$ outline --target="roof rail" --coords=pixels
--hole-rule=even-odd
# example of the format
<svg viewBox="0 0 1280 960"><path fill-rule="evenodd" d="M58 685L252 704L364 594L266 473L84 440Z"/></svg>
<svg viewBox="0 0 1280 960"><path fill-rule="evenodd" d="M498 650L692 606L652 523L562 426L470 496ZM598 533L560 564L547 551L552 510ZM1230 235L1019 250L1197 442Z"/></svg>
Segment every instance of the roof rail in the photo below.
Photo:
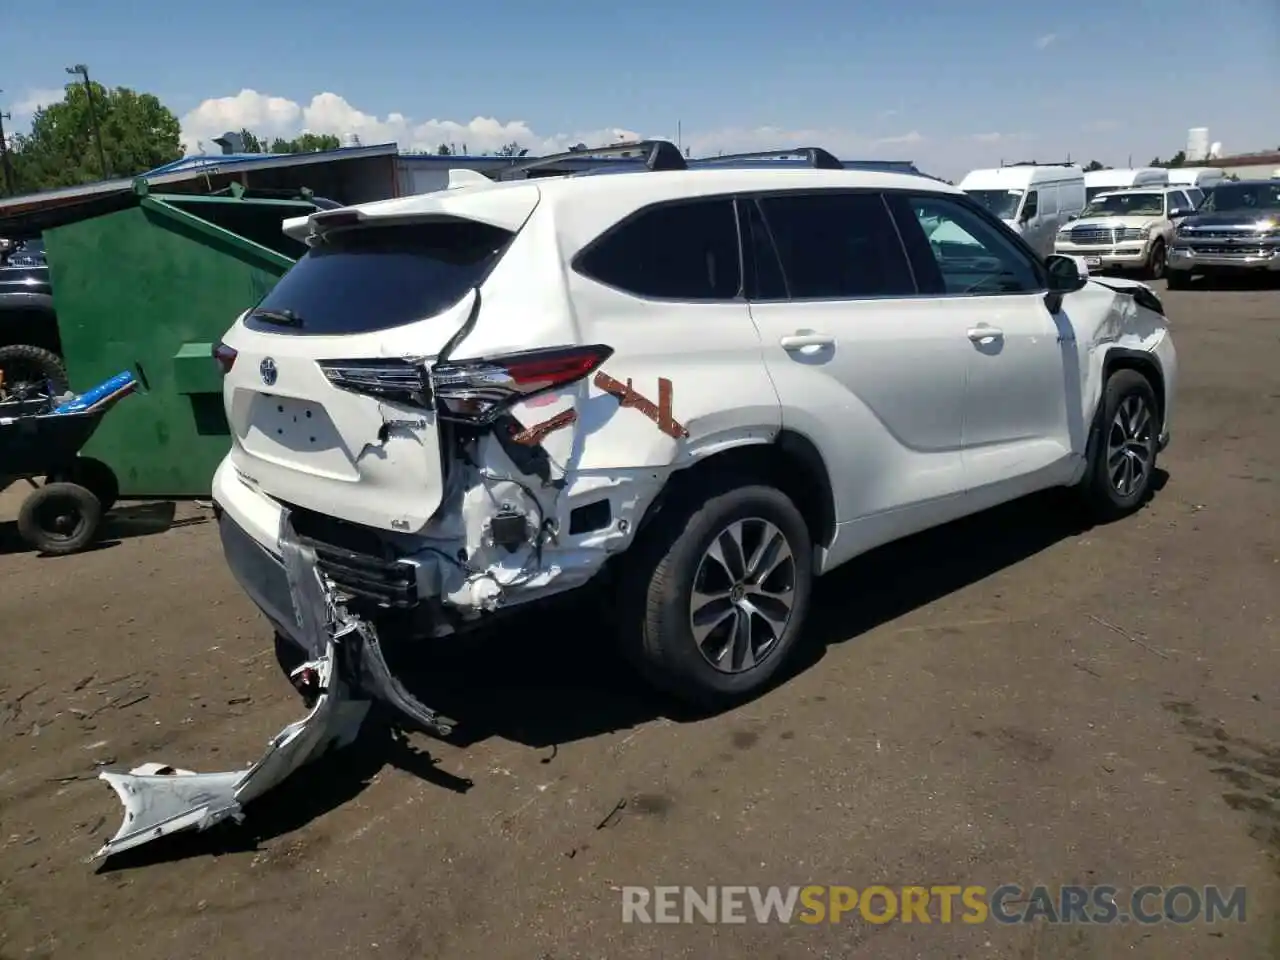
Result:
<svg viewBox="0 0 1280 960"><path fill-rule="evenodd" d="M781 159L789 157L802 157L810 167L821 169L844 169L843 163L834 155L821 147L799 147L790 149L747 152L721 155L713 157L697 158L696 162L717 162L762 159Z"/></svg>
<svg viewBox="0 0 1280 960"><path fill-rule="evenodd" d="M1007 167L1030 166L1045 166L1043 167L1058 166L1069 167L1078 165L1069 159L1065 161L1044 162L1033 160L1029 161L1007 162L1009 163L1002 162L1001 167Z"/></svg>
<svg viewBox="0 0 1280 960"><path fill-rule="evenodd" d="M514 164L500 172L498 180L517 179L519 174L567 160L594 157L616 156L641 152L647 153L643 160L645 167L650 170L657 171L686 170L687 165L683 156L672 141L651 139L611 144L597 148L581 148L557 154L527 160Z"/></svg>

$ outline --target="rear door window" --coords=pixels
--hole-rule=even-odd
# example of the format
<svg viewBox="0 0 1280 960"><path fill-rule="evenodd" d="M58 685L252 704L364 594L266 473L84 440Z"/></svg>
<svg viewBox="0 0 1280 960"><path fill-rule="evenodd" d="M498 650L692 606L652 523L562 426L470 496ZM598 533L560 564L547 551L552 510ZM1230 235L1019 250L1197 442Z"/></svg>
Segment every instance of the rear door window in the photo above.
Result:
<svg viewBox="0 0 1280 960"><path fill-rule="evenodd" d="M822 193L774 195L758 200L784 272L791 299L845 299L875 297L914 296L918 292L908 259L881 195L873 193L846 193L831 191Z"/></svg>
<svg viewBox="0 0 1280 960"><path fill-rule="evenodd" d="M412 224L354 228L336 231L310 250L288 271L246 319L245 326L263 332L309 335L358 334L397 327L440 314L481 283L499 259L513 235L507 231L470 220L450 218ZM254 312L275 314L274 322Z"/></svg>
<svg viewBox="0 0 1280 960"><path fill-rule="evenodd" d="M640 211L591 243L575 261L575 270L588 277L638 297L687 301L717 301L737 299L741 292L741 261L734 199L721 197L694 201L661 204Z"/></svg>

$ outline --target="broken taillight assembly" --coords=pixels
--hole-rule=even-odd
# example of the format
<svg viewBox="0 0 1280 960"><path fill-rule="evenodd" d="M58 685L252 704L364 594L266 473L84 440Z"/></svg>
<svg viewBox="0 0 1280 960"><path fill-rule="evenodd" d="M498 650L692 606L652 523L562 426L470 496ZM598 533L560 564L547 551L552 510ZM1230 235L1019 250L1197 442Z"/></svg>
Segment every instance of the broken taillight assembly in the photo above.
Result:
<svg viewBox="0 0 1280 960"><path fill-rule="evenodd" d="M222 342L218 342L212 349L211 354L221 373L224 376L230 373L232 369L237 356L237 350Z"/></svg>
<svg viewBox="0 0 1280 960"><path fill-rule="evenodd" d="M325 376L335 387L389 401L425 408L430 408L432 392L428 373L420 362L404 359L377 359L373 360L343 360L321 361L319 365Z"/></svg>
<svg viewBox="0 0 1280 960"><path fill-rule="evenodd" d="M448 419L478 424L489 423L513 404L541 393L570 385L587 377L599 368L613 353L613 348L598 344L594 345L540 349L472 360L450 361L434 366L431 371L431 384L441 415Z"/></svg>

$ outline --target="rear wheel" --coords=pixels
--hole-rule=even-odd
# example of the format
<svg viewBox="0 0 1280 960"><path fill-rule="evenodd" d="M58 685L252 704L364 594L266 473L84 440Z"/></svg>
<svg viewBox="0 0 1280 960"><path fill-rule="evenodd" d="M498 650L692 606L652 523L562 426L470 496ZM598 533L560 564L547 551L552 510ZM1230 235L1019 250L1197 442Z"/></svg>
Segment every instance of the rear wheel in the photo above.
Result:
<svg viewBox="0 0 1280 960"><path fill-rule="evenodd" d="M790 498L771 486L716 486L704 490L702 496L664 507L645 536L623 582L628 595L623 619L624 650L653 684L699 707L716 709L758 694L780 670L793 650L807 614L812 578L812 548L806 524Z"/></svg>
<svg viewBox="0 0 1280 960"><path fill-rule="evenodd" d="M64 363L58 355L46 349L26 344L15 344L0 347L0 400L32 400L43 396L52 397L60 396L69 390L69 381Z"/></svg>
<svg viewBox="0 0 1280 960"><path fill-rule="evenodd" d="M1120 518L1136 511L1150 494L1157 458L1160 415L1154 391L1147 378L1133 369L1115 371L1107 380L1090 444L1089 465L1080 485L1080 490L1092 514L1099 520L1106 521Z"/></svg>
<svg viewBox="0 0 1280 960"><path fill-rule="evenodd" d="M91 491L75 483L55 482L41 487L30 495L22 504L17 521L18 531L23 540L42 553L54 555L63 555L77 552L89 545L97 534L102 512L98 499Z"/></svg>

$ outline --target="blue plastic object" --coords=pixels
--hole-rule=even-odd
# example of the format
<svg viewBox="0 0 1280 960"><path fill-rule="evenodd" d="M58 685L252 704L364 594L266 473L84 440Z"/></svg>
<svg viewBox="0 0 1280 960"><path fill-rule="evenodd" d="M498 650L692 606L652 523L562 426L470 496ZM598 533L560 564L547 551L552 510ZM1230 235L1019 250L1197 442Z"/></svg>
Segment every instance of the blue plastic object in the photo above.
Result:
<svg viewBox="0 0 1280 960"><path fill-rule="evenodd" d="M112 403L135 390L140 385L137 378L131 371L125 371L112 377L95 387L75 397L56 406L50 411L50 415L60 415L87 412Z"/></svg>

